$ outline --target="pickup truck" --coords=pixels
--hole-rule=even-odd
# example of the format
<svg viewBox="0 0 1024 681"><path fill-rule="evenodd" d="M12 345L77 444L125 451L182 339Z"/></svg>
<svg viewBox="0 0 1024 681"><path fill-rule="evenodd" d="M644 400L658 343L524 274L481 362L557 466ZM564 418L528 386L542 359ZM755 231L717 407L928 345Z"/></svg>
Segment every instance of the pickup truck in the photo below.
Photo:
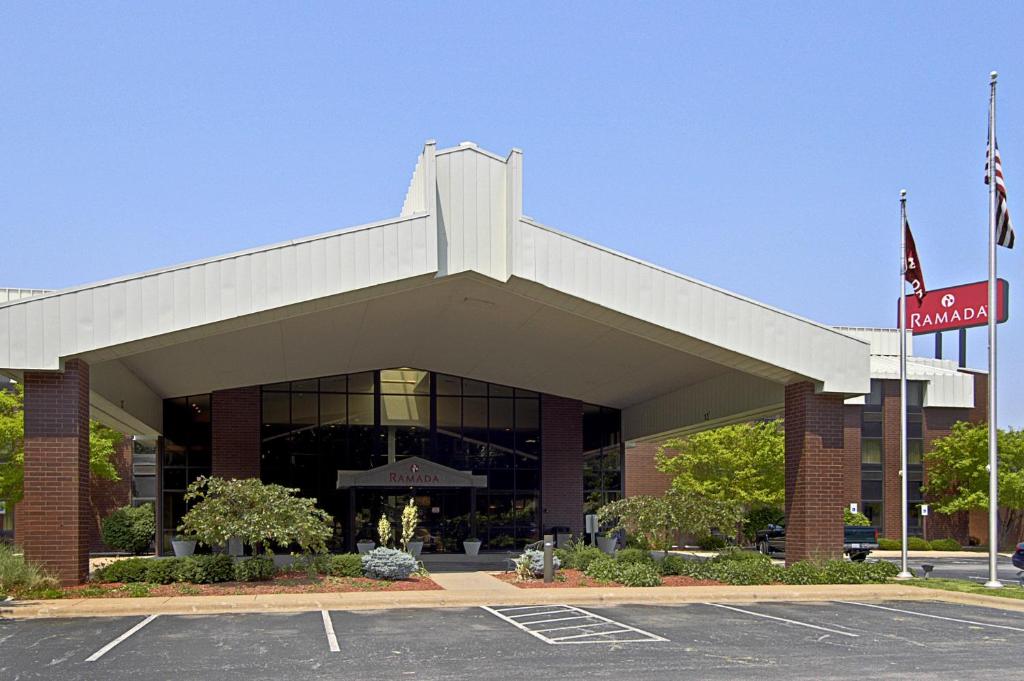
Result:
<svg viewBox="0 0 1024 681"><path fill-rule="evenodd" d="M878 531L876 527L846 525L844 529L844 553L850 556L851 560L859 562L864 560L872 550L878 549ZM766 529L757 533L755 542L755 546L758 551L766 555L777 553L784 554L786 530L782 525L769 525Z"/></svg>

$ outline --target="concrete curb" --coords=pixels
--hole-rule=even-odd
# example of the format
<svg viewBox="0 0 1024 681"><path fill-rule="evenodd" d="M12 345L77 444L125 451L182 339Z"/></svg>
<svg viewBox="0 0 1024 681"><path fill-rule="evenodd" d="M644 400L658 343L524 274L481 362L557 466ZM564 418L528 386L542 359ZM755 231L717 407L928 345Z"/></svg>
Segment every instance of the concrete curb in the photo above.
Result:
<svg viewBox="0 0 1024 681"><path fill-rule="evenodd" d="M70 617L108 617L158 614L208 614L282 612L301 612L321 610L377 610L411 608L475 607L483 605L540 605L557 603L612 606L622 604L748 603L781 601L806 602L845 600L904 600L913 601L932 600L1024 611L1024 601L894 584L885 585L733 586L632 588L625 587L605 588L599 587L503 590L495 589L478 589L459 591L413 591L386 593L339 593L153 598L72 599L8 603L0 606L0 617L19 619Z"/></svg>

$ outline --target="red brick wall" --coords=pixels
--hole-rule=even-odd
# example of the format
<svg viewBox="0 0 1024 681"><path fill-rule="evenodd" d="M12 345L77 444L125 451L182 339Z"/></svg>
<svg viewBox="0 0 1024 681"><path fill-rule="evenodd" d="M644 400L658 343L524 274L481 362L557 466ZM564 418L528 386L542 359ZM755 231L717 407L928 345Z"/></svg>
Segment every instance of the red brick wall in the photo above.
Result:
<svg viewBox="0 0 1024 681"><path fill-rule="evenodd" d="M126 435L116 448L111 460L117 470L120 480L116 481L92 479L90 486L90 503L91 511L90 534L90 551L98 553L112 551L103 542L101 536L101 523L114 509L131 504L132 454L133 440Z"/></svg>
<svg viewBox="0 0 1024 681"><path fill-rule="evenodd" d="M543 394L541 399L542 467L542 532L553 526L569 526L575 534L580 535L583 531L583 478L582 403L575 400Z"/></svg>
<svg viewBox="0 0 1024 681"><path fill-rule="evenodd" d="M861 502L861 453L862 405L844 405L844 495L843 499L844 505L848 508L850 503L857 503L859 509Z"/></svg>
<svg viewBox="0 0 1024 681"><path fill-rule="evenodd" d="M261 398L259 386L253 386L213 392L212 399L212 474L219 477L240 479L260 477L260 436Z"/></svg>
<svg viewBox="0 0 1024 681"><path fill-rule="evenodd" d="M813 384L806 382L785 386L785 420L786 516L787 520L786 557L787 563L809 558L837 557L841 555L843 542L844 444L844 406L842 396L815 394Z"/></svg>
<svg viewBox="0 0 1024 681"><path fill-rule="evenodd" d="M42 565L65 585L82 583L88 575L89 542L92 513L89 498L89 365L82 360L69 359L62 372L26 372L24 376L25 396L25 440L24 501L18 506L17 535L28 559Z"/></svg>
<svg viewBox="0 0 1024 681"><path fill-rule="evenodd" d="M901 539L902 515L902 498L900 448L900 381L886 380L882 382L883 452L882 468L883 472L883 523L879 530L879 536L897 540Z"/></svg>
<svg viewBox="0 0 1024 681"><path fill-rule="evenodd" d="M662 496L668 489L671 477L657 470L655 466L655 455L661 445L657 443L642 442L633 446L627 445L625 449L625 468L624 491L626 497L642 495Z"/></svg>

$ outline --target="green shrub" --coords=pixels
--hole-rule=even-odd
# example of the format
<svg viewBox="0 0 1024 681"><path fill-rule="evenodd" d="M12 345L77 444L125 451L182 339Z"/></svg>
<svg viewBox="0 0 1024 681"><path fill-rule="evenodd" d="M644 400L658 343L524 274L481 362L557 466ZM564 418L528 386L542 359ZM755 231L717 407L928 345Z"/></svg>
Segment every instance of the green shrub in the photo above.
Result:
<svg viewBox="0 0 1024 681"><path fill-rule="evenodd" d="M654 561L649 552L645 550L637 548L629 548L618 551L614 557L615 560L621 563L636 564L649 564L653 565Z"/></svg>
<svg viewBox="0 0 1024 681"><path fill-rule="evenodd" d="M800 561L785 568L781 573L781 581L786 584L795 585L801 585L822 584L824 579L822 568L817 564L807 561Z"/></svg>
<svg viewBox="0 0 1024 681"><path fill-rule="evenodd" d="M753 562L768 565L772 564L771 559L767 556L756 551L746 550L736 547L729 547L721 551L717 556L712 559L713 562Z"/></svg>
<svg viewBox="0 0 1024 681"><path fill-rule="evenodd" d="M625 586L632 587L647 587L660 586L662 582L657 568L651 563L620 563L617 567L617 575L614 581L616 581Z"/></svg>
<svg viewBox="0 0 1024 681"><path fill-rule="evenodd" d="M261 556L254 556L239 561L234 565L235 577L236 581L264 581L272 579L277 571L272 558Z"/></svg>
<svg viewBox="0 0 1024 681"><path fill-rule="evenodd" d="M726 561L709 561L707 569L707 578L733 585L762 585L780 581L779 573L781 569L769 562L765 562L746 560L728 560Z"/></svg>
<svg viewBox="0 0 1024 681"><path fill-rule="evenodd" d="M571 541L566 547L555 550L555 554L559 559L563 568L575 569L585 571L592 561L605 555L602 551L595 546L590 546L585 544L581 541Z"/></svg>
<svg viewBox="0 0 1024 681"><path fill-rule="evenodd" d="M947 538L941 539L932 540L930 543L932 550L941 551L959 551L962 547L957 541L951 538Z"/></svg>
<svg viewBox="0 0 1024 681"><path fill-rule="evenodd" d="M126 558L128 559L117 560L97 570L93 575L93 581L106 583L121 582L125 583L146 581L150 565L156 559L140 558Z"/></svg>
<svg viewBox="0 0 1024 681"><path fill-rule="evenodd" d="M615 581L619 566L623 565L610 556L603 556L592 561L585 572L587 576L600 581Z"/></svg>
<svg viewBox="0 0 1024 681"><path fill-rule="evenodd" d="M844 524L851 526L870 526L871 524L870 520L864 515L858 512L853 512L848 508L844 508Z"/></svg>
<svg viewBox="0 0 1024 681"><path fill-rule="evenodd" d="M176 558L164 558L150 560L145 575L145 581L150 583L159 584L169 584L175 581L175 576L180 559Z"/></svg>
<svg viewBox="0 0 1024 681"><path fill-rule="evenodd" d="M207 574L198 556L178 557L174 572L174 581L196 584L208 582Z"/></svg>
<svg viewBox="0 0 1024 681"><path fill-rule="evenodd" d="M155 535L155 519L154 508L152 504L143 504L137 507L127 506L117 509L101 522L101 533L103 542L112 549L138 555L149 551Z"/></svg>
<svg viewBox="0 0 1024 681"><path fill-rule="evenodd" d="M866 572L862 567L862 563L849 562L842 560L833 560L828 562L822 567L821 572L823 583L830 584L856 584L865 583L866 579Z"/></svg>
<svg viewBox="0 0 1024 681"><path fill-rule="evenodd" d="M26 560L20 550L11 545L5 544L0 544L0 594L16 594L51 591L58 588L57 581L47 575L42 568Z"/></svg>
<svg viewBox="0 0 1024 681"><path fill-rule="evenodd" d="M884 583L898 575L900 568L896 564L886 561L878 561L870 563L862 563L860 564L870 583Z"/></svg>
<svg viewBox="0 0 1024 681"><path fill-rule="evenodd" d="M363 572L366 576L374 579L391 580L404 580L417 570L417 562L408 552L384 547L379 547L360 557ZM541 553L536 551L526 553Z"/></svg>
<svg viewBox="0 0 1024 681"><path fill-rule="evenodd" d="M889 551L900 550L902 546L902 541L885 538L879 538L878 542L880 550L885 550Z"/></svg>
<svg viewBox="0 0 1024 681"><path fill-rule="evenodd" d="M929 542L920 537L912 536L908 538L908 550L921 551L933 550Z"/></svg>
<svg viewBox="0 0 1024 681"><path fill-rule="evenodd" d="M130 597L145 597L149 596L152 585L147 583L136 582L127 584L124 588Z"/></svg>
<svg viewBox="0 0 1024 681"><path fill-rule="evenodd" d="M703 550L718 550L728 546L725 538L708 535L697 540L698 547Z"/></svg>
<svg viewBox="0 0 1024 681"><path fill-rule="evenodd" d="M326 573L335 577L363 577L362 556L358 554L341 554L329 556Z"/></svg>
<svg viewBox="0 0 1024 681"><path fill-rule="evenodd" d="M688 560L680 556L674 555L668 555L662 560L658 562L659 569L662 575L688 575L689 567L686 563L697 562Z"/></svg>
<svg viewBox="0 0 1024 681"><path fill-rule="evenodd" d="M226 554L214 554L210 555L201 555L192 557L198 562L204 573L202 583L215 583L231 581L235 578L234 561L232 557Z"/></svg>

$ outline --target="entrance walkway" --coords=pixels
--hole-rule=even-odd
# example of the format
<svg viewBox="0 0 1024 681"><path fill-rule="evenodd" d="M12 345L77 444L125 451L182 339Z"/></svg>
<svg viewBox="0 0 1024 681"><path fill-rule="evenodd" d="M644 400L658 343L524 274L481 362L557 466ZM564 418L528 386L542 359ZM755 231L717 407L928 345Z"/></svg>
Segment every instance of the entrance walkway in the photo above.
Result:
<svg viewBox="0 0 1024 681"><path fill-rule="evenodd" d="M508 556L507 552L496 552L494 553L483 553L476 556L470 556L463 554L423 554L419 557L432 576L440 573L486 571L492 572L507 570Z"/></svg>
<svg viewBox="0 0 1024 681"><path fill-rule="evenodd" d="M457 572L453 571L444 573L431 573L431 579L447 591L460 596L466 596L486 598L495 595L508 595L523 592L518 587L494 578L485 572Z"/></svg>

